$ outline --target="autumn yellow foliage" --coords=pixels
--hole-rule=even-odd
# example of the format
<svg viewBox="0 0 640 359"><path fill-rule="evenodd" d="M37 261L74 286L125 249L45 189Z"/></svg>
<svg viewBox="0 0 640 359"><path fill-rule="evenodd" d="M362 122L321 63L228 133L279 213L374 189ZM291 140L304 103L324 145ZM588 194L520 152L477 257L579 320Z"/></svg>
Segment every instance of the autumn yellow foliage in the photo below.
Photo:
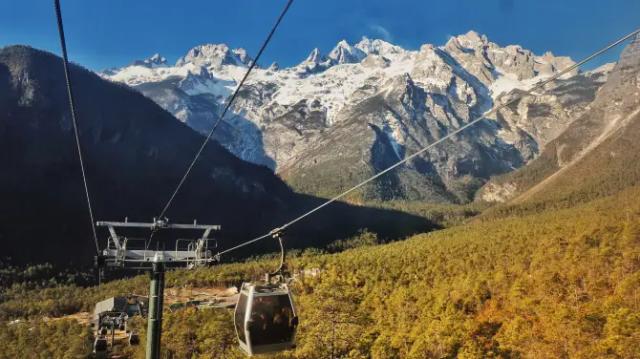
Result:
<svg viewBox="0 0 640 359"><path fill-rule="evenodd" d="M333 254L300 254L291 259L289 266L295 276L293 288L300 317L297 349L273 356L280 358L640 358L640 200L640 188L633 187L615 195L572 207L525 214L513 212L383 245L365 245ZM188 308L165 316L163 355L168 358L230 358L243 357L237 348L229 310ZM47 313L46 301L68 297L79 301L77 308L89 307L96 298L128 291L146 291L145 276L84 289L71 286L45 290L9 289L0 305L0 313L18 315L24 310L32 317ZM266 259L191 271L179 270L168 273L168 286L199 286L232 284L257 275L275 265L275 260ZM0 325L0 342L21 345L23 338L7 325ZM59 311L66 310L58 304L51 307ZM139 349L131 356L142 356ZM30 305L38 310L28 311Z"/></svg>

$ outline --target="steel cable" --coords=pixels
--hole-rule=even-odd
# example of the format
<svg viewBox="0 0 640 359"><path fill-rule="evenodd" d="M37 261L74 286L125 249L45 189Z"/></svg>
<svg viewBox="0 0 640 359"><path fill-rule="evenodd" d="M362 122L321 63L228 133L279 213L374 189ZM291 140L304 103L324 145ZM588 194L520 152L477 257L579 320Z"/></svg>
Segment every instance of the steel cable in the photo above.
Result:
<svg viewBox="0 0 640 359"><path fill-rule="evenodd" d="M80 141L76 110L69 68L67 50L60 4L59 0L54 0L55 9L57 20L58 31L60 39L67 94L68 98L75 141L80 165L85 194L92 232L97 254L100 254L99 244L95 224L89 188L86 173L82 149Z"/></svg>
<svg viewBox="0 0 640 359"><path fill-rule="evenodd" d="M256 65L259 59L269 43L279 25L292 4L294 0L288 0L285 6L276 21L253 61L249 67L227 103L222 113L218 118L209 132L206 138L200 147L177 186L158 217L160 219L164 218L172 203L178 193L201 155L216 129L232 105L244 83Z"/></svg>

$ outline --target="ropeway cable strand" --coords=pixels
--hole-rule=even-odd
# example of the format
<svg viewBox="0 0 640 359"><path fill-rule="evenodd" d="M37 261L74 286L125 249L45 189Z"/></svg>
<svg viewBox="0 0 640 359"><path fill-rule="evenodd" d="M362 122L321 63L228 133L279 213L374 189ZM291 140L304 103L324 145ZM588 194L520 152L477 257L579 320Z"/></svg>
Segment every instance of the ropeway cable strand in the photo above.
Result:
<svg viewBox="0 0 640 359"><path fill-rule="evenodd" d="M76 110L73 93L68 62L68 58L60 4L59 0L54 0L56 16L62 54L66 86L75 140L78 156L82 174L82 178L84 186L86 200L91 224L91 227L97 254L100 252L93 212L91 199L88 184L84 162L82 149L80 141Z"/></svg>
<svg viewBox="0 0 640 359"><path fill-rule="evenodd" d="M233 103L244 83L253 69L256 65L259 59L269 43L279 25L292 4L294 0L288 0L286 4L261 47L259 51L246 72L227 103L222 113L214 124L186 171L158 217L161 221L165 216L173 201L178 193L201 155L216 129L221 122Z"/></svg>
<svg viewBox="0 0 640 359"><path fill-rule="evenodd" d="M330 199L320 205L265 234L220 252L217 255L218 258L222 255L269 237L271 237L303 219L325 207L370 182L393 170L441 143L449 139L481 121L487 118L490 114L495 113L504 108L519 101L523 98L530 95L535 91L554 81L620 44L637 34L640 34L640 28L615 41L585 58L579 62L563 70L555 75L527 90L522 94L514 98L499 106L493 108L486 112L481 116L432 143L424 147L418 151L369 178L357 184L349 189Z"/></svg>

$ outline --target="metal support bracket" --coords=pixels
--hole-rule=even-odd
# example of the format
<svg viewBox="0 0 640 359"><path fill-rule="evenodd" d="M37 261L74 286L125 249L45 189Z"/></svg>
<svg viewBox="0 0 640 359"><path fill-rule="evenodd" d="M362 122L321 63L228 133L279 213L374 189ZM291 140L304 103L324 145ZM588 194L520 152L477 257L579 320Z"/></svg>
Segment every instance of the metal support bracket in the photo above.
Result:
<svg viewBox="0 0 640 359"><path fill-rule="evenodd" d="M167 218L158 220L154 218L153 222L149 223L141 222L131 222L127 220L120 222L99 221L95 224L99 227L106 227L110 234L106 248L102 251L101 256L105 265L111 267L151 268L154 261L160 261L165 264L173 263L193 267L201 266L216 261L216 256L214 256L209 248L218 246L216 240L210 237L213 231L221 230L221 225L201 225L196 222L192 224L178 224L170 223ZM120 231L132 230L133 229L148 229L152 231L179 230L202 231L201 236L190 239L178 239L174 250L149 250L143 239L128 238L118 233ZM136 241L142 245L135 246ZM182 244L186 243L186 247Z"/></svg>

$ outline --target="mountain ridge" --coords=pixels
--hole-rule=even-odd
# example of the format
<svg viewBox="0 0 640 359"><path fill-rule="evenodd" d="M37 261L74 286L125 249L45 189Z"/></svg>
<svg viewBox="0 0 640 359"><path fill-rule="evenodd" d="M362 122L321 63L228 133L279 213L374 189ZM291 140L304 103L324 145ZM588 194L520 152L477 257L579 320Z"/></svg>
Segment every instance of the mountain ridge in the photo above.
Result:
<svg viewBox="0 0 640 359"><path fill-rule="evenodd" d="M353 45L342 39L326 56L315 48L302 63L286 68L272 67L255 69L233 106L233 114L222 123L214 138L238 157L270 167L298 191L329 197L348 187L347 177L355 184L357 176L376 173L382 163L401 158L479 116L512 90L525 89L572 64L572 59L547 53L538 56L518 45L498 46L483 35L472 31L451 38L442 46L424 45L418 50L407 50L382 40L365 38ZM440 202L469 202L473 197L473 193L491 177L519 168L538 155L545 143L563 130L571 121L554 97L548 97L545 106L551 108L544 130L499 118L490 119L472 129L460 148L447 145L445 150L430 151L426 159L427 167L409 163L403 170L415 179L410 182L394 181L391 197L378 184L367 188L359 195L361 199L401 198L430 200ZM175 66L152 68L131 66L100 75L110 80L130 84L193 128L205 133L246 69L246 64L235 65L225 60L230 51L227 45L214 45L227 51L223 53L210 52L211 59L204 61L178 61ZM349 136L341 136L345 141L336 144L328 134L336 134L338 128L354 130L364 143L361 147L348 145ZM352 166L346 159L360 164L344 176L316 176L329 166ZM353 122L350 117L368 104L369 109L356 127L343 125ZM586 92L595 91L600 83L594 81ZM591 77L573 71L568 77ZM345 148L331 152L329 143ZM591 97L589 93L581 94L575 91L574 96ZM557 123L551 119L560 116L566 119ZM329 163L324 163L316 157L326 158ZM390 158L373 158L389 154Z"/></svg>

